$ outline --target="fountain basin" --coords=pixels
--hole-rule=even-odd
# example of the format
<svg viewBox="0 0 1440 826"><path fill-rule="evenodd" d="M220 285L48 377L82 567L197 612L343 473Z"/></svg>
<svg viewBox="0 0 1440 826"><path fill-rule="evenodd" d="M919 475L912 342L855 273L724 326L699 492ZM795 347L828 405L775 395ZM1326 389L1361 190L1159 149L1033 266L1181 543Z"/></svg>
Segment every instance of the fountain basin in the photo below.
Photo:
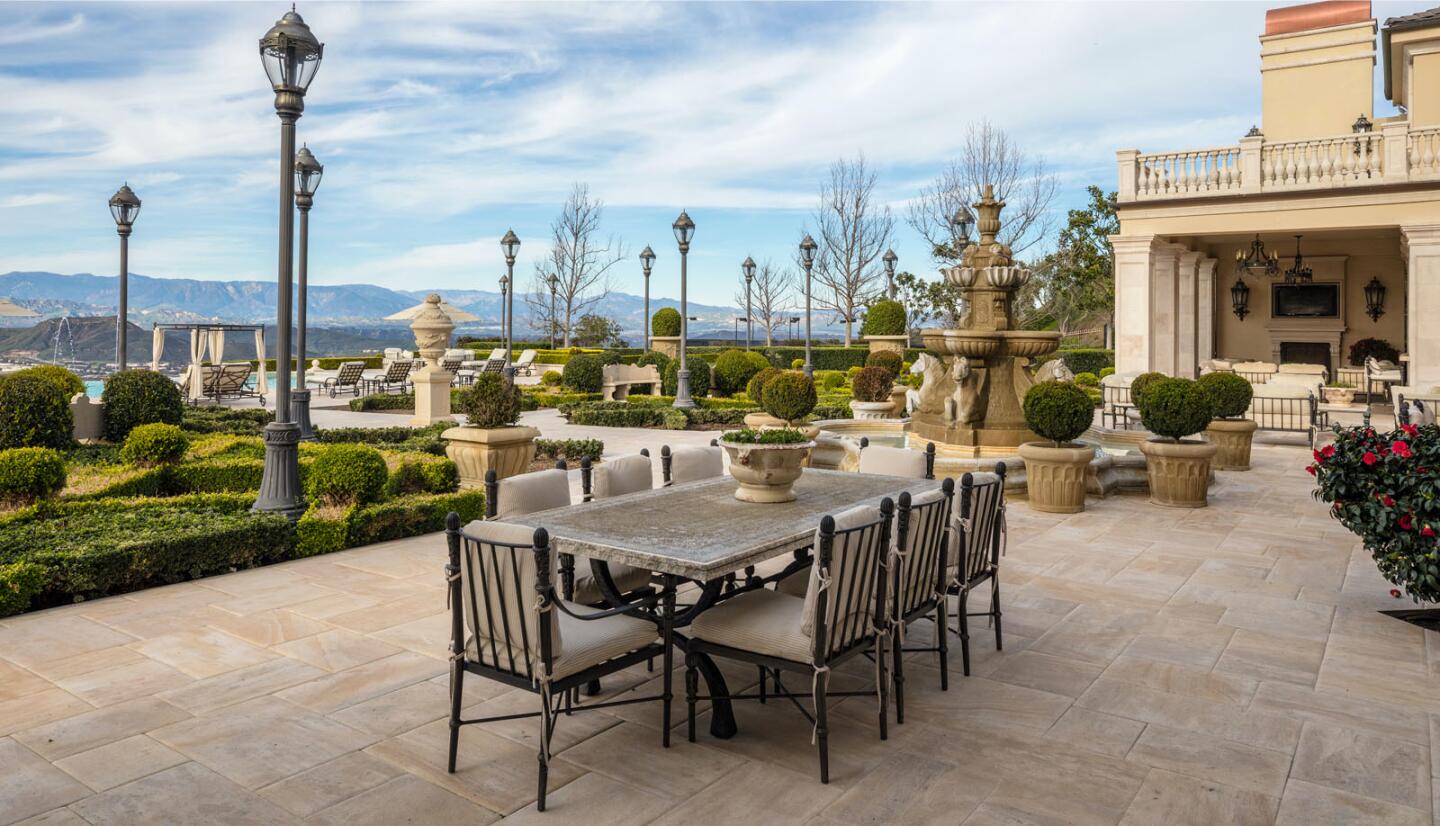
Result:
<svg viewBox="0 0 1440 826"><path fill-rule="evenodd" d="M921 332L924 345L933 351L975 359L985 359L1005 356L1033 358L1053 353L1059 347L1060 333L1051 331L1008 330L986 331L926 329Z"/></svg>

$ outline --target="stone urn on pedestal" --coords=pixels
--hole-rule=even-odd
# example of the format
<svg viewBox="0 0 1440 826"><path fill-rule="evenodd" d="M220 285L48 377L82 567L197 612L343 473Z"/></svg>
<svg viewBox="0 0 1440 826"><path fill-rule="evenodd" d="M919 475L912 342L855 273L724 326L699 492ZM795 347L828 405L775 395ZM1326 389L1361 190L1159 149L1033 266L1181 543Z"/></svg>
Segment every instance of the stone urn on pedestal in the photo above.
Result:
<svg viewBox="0 0 1440 826"><path fill-rule="evenodd" d="M454 323L442 307L442 298L437 294L431 294L425 299L424 306L411 323L418 351L426 364L417 372L412 374L415 396L415 412L409 424L419 427L452 420L450 405L450 390L452 375L441 368L441 358L449 344Z"/></svg>

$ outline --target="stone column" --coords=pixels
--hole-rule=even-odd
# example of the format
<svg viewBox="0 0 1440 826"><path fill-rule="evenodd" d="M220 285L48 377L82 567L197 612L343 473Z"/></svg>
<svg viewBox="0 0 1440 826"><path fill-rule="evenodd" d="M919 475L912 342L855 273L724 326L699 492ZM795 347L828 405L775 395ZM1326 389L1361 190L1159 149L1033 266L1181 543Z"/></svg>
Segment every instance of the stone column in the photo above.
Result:
<svg viewBox="0 0 1440 826"><path fill-rule="evenodd" d="M1158 238L1152 235L1134 236L1115 235L1108 237L1115 255L1115 299L1114 332L1116 369L1118 373L1143 372L1152 369L1152 335L1151 322L1152 288L1151 272Z"/></svg>
<svg viewBox="0 0 1440 826"><path fill-rule="evenodd" d="M441 367L441 359L445 350L449 345L453 322L441 306L441 298L437 293L426 297L426 307L412 322L411 327L415 334L417 347L426 363L419 372L412 374L415 397L415 412L410 422L411 426L422 427L441 422L453 422L450 407L450 391L453 375Z"/></svg>
<svg viewBox="0 0 1440 826"><path fill-rule="evenodd" d="M1204 254L1187 250L1178 255L1177 274L1176 370L1175 375L1194 379L1198 374L1198 328L1199 308L1198 285L1198 264Z"/></svg>
<svg viewBox="0 0 1440 826"><path fill-rule="evenodd" d="M1197 338L1196 351L1198 359L1204 360L1216 357L1215 344L1215 293L1217 258L1200 258L1197 267L1197 311Z"/></svg>
<svg viewBox="0 0 1440 826"><path fill-rule="evenodd" d="M1240 192L1250 194L1261 192L1262 187L1262 151L1264 140L1262 135L1247 135L1239 140L1240 152Z"/></svg>
<svg viewBox="0 0 1440 826"><path fill-rule="evenodd" d="M1407 262L1407 294L1405 298L1406 326L1405 349L1409 354L1408 385L1426 391L1440 384L1440 324L1435 323L1440 310L1440 224L1401 227L1403 254Z"/></svg>
<svg viewBox="0 0 1440 826"><path fill-rule="evenodd" d="M1179 375L1178 364L1178 304L1179 298L1178 282L1179 255L1186 250L1179 244L1161 243L1156 245L1151 268L1151 369L1173 376Z"/></svg>

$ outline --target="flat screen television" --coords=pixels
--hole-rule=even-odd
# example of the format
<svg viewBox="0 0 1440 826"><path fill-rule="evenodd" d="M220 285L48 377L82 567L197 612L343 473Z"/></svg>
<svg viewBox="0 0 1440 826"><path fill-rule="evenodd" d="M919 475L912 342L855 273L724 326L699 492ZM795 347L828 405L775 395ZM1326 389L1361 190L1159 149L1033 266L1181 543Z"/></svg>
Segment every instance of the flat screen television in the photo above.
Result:
<svg viewBox="0 0 1440 826"><path fill-rule="evenodd" d="M1330 283L1326 284L1272 284L1272 316L1278 317L1331 318L1339 316L1339 284Z"/></svg>

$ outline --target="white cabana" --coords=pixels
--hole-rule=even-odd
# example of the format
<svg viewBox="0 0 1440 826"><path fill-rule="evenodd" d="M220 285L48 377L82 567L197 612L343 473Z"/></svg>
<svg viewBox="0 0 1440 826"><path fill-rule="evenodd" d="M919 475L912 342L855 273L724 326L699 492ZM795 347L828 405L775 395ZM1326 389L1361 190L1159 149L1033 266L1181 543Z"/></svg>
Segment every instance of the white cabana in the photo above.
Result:
<svg viewBox="0 0 1440 826"><path fill-rule="evenodd" d="M189 333L190 366L187 372L188 382L184 389L188 401L197 401L204 397L204 365L208 351L210 363L222 364L226 332L253 332L258 366L256 373L256 385L259 395L264 396L268 390L268 386L263 325L215 324L195 324L157 324L153 326L151 370L158 370L163 354L165 335L170 332L181 331Z"/></svg>

